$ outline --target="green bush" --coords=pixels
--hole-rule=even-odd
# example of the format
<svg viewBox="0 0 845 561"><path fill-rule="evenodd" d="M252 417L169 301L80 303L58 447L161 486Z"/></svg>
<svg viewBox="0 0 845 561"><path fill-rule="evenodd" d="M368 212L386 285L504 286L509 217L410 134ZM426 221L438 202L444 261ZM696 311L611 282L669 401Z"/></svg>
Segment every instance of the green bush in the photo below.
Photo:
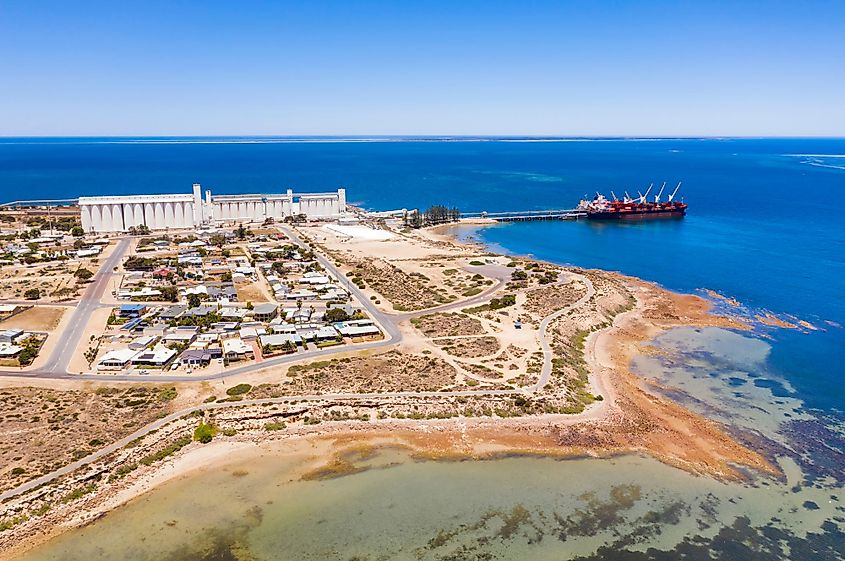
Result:
<svg viewBox="0 0 845 561"><path fill-rule="evenodd" d="M161 401L169 401L175 399L177 396L177 391L175 387L168 387L160 390L157 398Z"/></svg>
<svg viewBox="0 0 845 561"><path fill-rule="evenodd" d="M197 441L204 444L211 442L216 432L215 427L209 424L201 423L197 427L194 432L193 438Z"/></svg>
<svg viewBox="0 0 845 561"><path fill-rule="evenodd" d="M232 396L242 395L248 393L252 388L251 384L247 384L239 384L230 388L226 391L227 395Z"/></svg>

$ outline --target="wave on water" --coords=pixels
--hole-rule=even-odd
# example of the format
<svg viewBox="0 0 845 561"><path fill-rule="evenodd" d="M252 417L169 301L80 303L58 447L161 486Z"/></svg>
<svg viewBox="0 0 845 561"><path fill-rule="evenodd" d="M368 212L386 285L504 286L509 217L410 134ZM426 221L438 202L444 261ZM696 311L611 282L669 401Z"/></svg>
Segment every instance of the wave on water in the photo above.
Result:
<svg viewBox="0 0 845 561"><path fill-rule="evenodd" d="M841 170L845 170L845 161L845 154L786 154L787 157L802 158L800 162L802 164L817 167Z"/></svg>

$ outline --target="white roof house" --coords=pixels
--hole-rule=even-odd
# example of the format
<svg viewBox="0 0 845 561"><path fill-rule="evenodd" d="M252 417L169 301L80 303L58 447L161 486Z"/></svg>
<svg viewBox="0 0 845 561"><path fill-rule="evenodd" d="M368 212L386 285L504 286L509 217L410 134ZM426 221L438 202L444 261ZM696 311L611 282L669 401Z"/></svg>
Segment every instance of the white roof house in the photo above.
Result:
<svg viewBox="0 0 845 561"><path fill-rule="evenodd" d="M301 329L296 332L305 340L327 340L336 339L338 336L338 331L334 328L330 326L321 326L323 327Z"/></svg>
<svg viewBox="0 0 845 561"><path fill-rule="evenodd" d="M259 339L262 346L271 345L278 348L288 342L298 345L302 345L302 338L299 334L282 333L280 334L274 334L262 335Z"/></svg>
<svg viewBox="0 0 845 561"><path fill-rule="evenodd" d="M21 346L2 343L0 343L0 358L13 358L17 356L23 349Z"/></svg>
<svg viewBox="0 0 845 561"><path fill-rule="evenodd" d="M115 369L123 369L138 353L137 351L127 348L122 349L117 349L109 351L105 354L103 356L98 363L97 370Z"/></svg>
<svg viewBox="0 0 845 561"><path fill-rule="evenodd" d="M160 367L167 365L176 355L176 351L163 346L159 346L151 350L142 351L131 359L132 365Z"/></svg>
<svg viewBox="0 0 845 561"><path fill-rule="evenodd" d="M222 339L222 344L223 352L226 356L251 354L253 350L251 346L245 343L239 338Z"/></svg>

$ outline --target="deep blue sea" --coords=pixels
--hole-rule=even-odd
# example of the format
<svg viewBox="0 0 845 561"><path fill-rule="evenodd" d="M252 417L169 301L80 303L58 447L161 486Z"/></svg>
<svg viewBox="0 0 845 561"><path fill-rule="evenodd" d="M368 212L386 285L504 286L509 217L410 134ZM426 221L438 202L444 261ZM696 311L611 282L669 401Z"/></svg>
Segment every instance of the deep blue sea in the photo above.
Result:
<svg viewBox="0 0 845 561"><path fill-rule="evenodd" d="M194 181L218 193L317 191L347 187L349 200L375 210L446 204L467 211L494 211L573 207L586 194L644 190L649 184L684 182L678 195L691 206L684 220L616 224L581 222L533 222L486 228L476 232L483 241L513 252L564 263L623 271L683 292L709 288L741 302L755 313L767 310L809 321L819 331L771 330L770 367L790 381L809 407L845 410L845 314L845 139L522 139L260 138L0 138L0 199L60 198L99 194L187 192Z"/></svg>

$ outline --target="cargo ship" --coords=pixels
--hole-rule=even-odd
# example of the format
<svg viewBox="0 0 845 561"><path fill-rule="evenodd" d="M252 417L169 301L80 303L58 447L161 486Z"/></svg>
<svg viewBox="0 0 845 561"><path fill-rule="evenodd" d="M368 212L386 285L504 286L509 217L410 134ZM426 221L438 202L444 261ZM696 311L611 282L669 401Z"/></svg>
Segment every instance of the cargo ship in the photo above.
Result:
<svg viewBox="0 0 845 561"><path fill-rule="evenodd" d="M674 200L681 185L680 181L665 203L660 200L666 185L665 182L659 192L652 201L647 198L654 184L650 185L644 194L638 192L639 197L632 197L626 192L621 200L611 191L612 199L608 199L604 195L597 193L593 200L582 200L579 204L577 210L585 215L587 219L600 220L642 220L664 218L678 218L684 216L688 205Z"/></svg>

